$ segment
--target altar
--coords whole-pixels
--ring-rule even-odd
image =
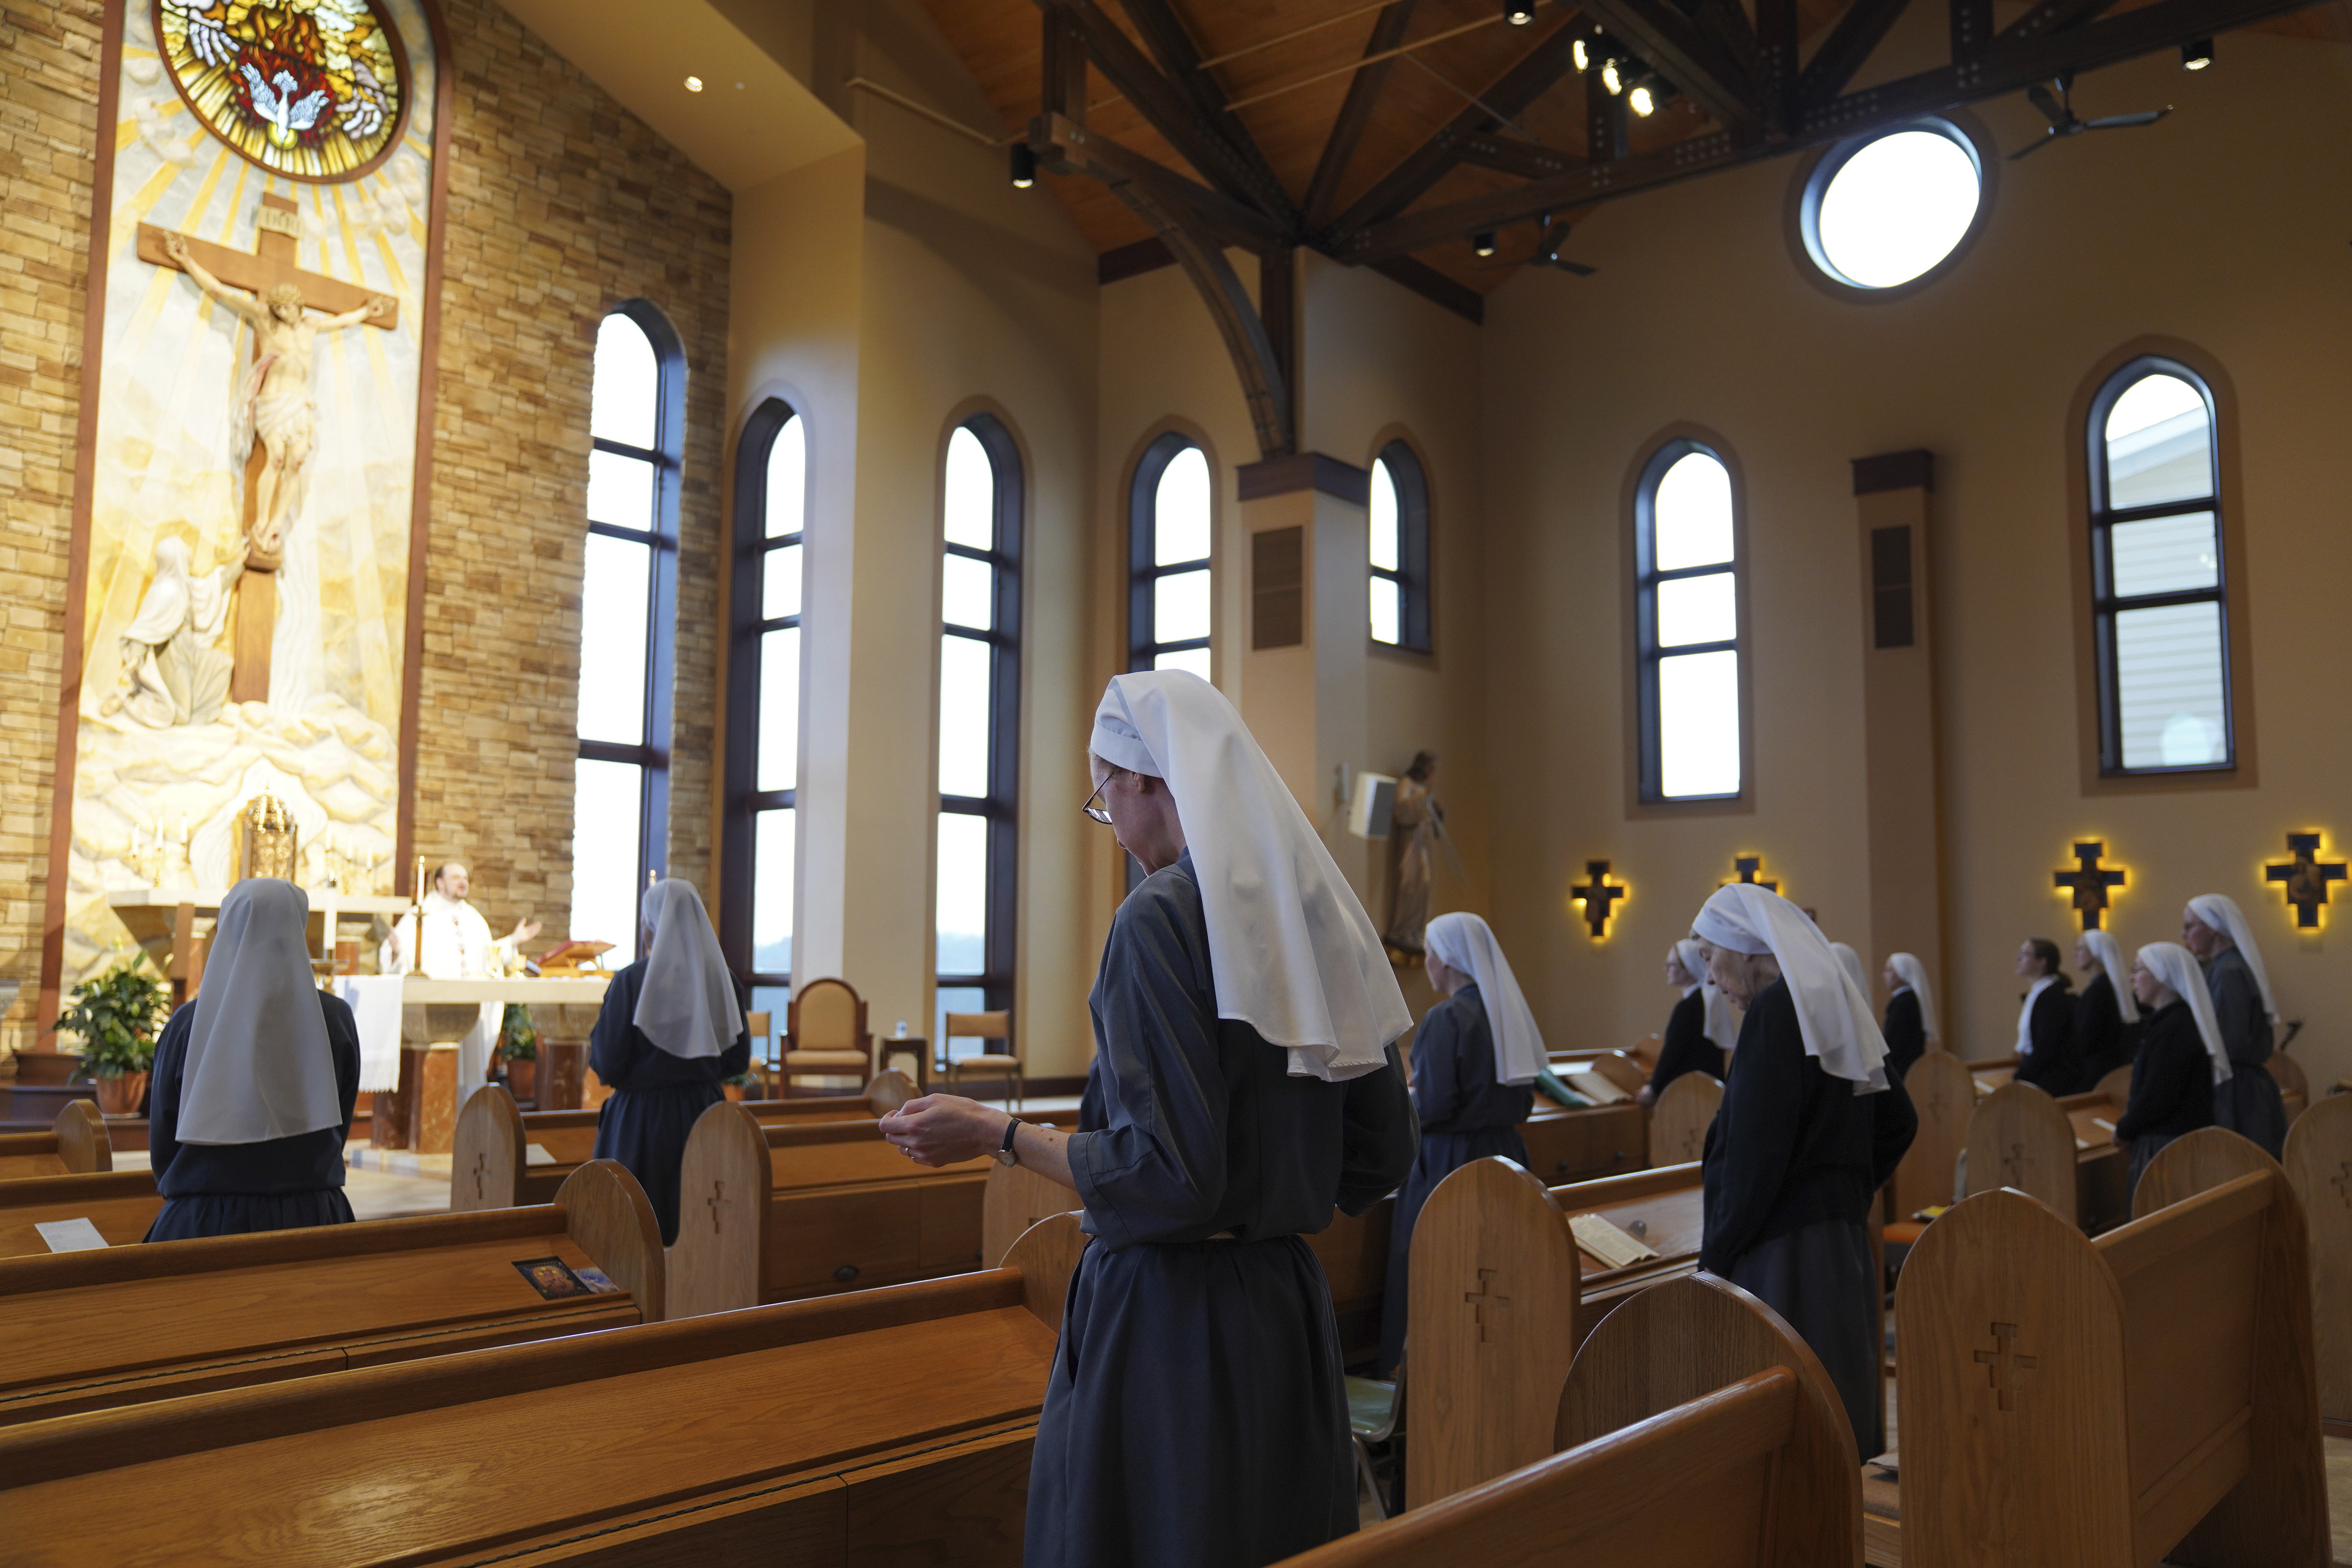
[[[170,984],[172,1004],[176,1008],[200,987],[205,942],[197,933],[197,922],[215,920],[226,889],[151,887],[114,890],[107,894],[106,904]],[[342,921],[347,918],[394,920],[410,907],[410,900],[390,895],[349,893],[325,888],[303,889],[310,904],[305,939],[315,960],[333,961]]]
[[[484,1006],[519,1004],[529,1007],[540,1037],[537,1109],[579,1109],[585,1081],[588,1037],[600,1012],[610,975],[596,973],[577,976],[440,979],[423,975],[347,977],[341,986],[360,1021],[363,1063],[362,1082],[383,1081],[382,1068],[372,1075],[367,1063],[392,1050],[397,1050],[396,1088],[374,1093],[371,1144],[377,1149],[404,1149],[427,1153],[447,1153],[453,1146],[459,1093],[458,1043],[476,1026]],[[397,1044],[390,1036],[390,1009],[369,993],[397,987]]]

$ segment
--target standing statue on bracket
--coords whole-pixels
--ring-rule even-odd
[[[1424,952],[1424,931],[1429,921],[1435,846],[1444,836],[1444,809],[1430,792],[1438,756],[1423,750],[1397,783],[1391,821],[1391,907],[1384,939],[1390,946],[1418,958]]]
[[[155,544],[155,572],[134,616],[119,636],[121,668],[117,689],[100,704],[101,718],[124,712],[131,721],[152,730],[208,721],[219,713],[229,693],[232,656],[215,647],[228,617],[233,591],[247,564],[242,557],[198,576],[192,573],[188,542],[168,534]]]

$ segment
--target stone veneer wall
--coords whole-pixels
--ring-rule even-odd
[[[661,308],[685,344],[688,387],[672,746],[670,864],[704,879],[713,843],[710,767],[714,743],[730,196],[489,0],[444,0],[457,72],[449,163],[416,804],[419,850],[468,860],[494,925],[534,914],[560,936],[570,902],[574,726],[592,358],[597,323],[614,303],[641,296]],[[0,1048],[29,1046],[42,939],[66,597],[103,7],[90,0],[14,0],[0,15],[0,978],[24,987],[0,1026]]]

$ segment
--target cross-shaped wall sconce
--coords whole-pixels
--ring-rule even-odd
[[[1594,941],[1603,941],[1617,901],[1628,896],[1628,889],[1622,884],[1611,885],[1607,879],[1612,863],[1606,859],[1587,860],[1588,884],[1571,889],[1571,901],[1580,906]]]

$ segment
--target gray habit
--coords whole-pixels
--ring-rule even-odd
[[[2286,1123],[2282,1093],[2264,1065],[2273,1049],[2273,1028],[2250,967],[2235,947],[2218,954],[2204,966],[2217,1022],[2231,1065],[2231,1078],[2213,1087],[2214,1124],[2237,1131],[2276,1159],[2283,1157]]]
[[[1117,913],[1090,1002],[1097,1048],[1080,1124],[1066,1148],[1093,1237],[1074,1279],[1034,1450],[1024,1556],[1028,1568],[1249,1568],[1300,1552],[1356,1529],[1353,1471],[1336,1323],[1321,1267],[1302,1237],[1326,1228],[1336,1208],[1360,1214],[1393,1188],[1412,1164],[1418,1132],[1396,1051],[1377,1071],[1340,1085],[1286,1076],[1286,1057],[1245,1025],[1219,1019],[1200,891],[1190,856],[1145,879]]]

